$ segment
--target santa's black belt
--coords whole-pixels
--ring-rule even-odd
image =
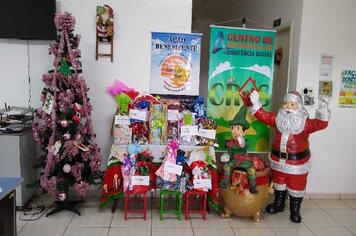
[[[274,149],[272,149],[272,155],[273,155],[280,158],[280,159],[293,160],[300,160],[304,158],[310,154],[310,151],[308,147],[307,149],[301,152],[297,153],[286,153],[278,151]]]

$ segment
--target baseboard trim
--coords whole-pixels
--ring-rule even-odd
[[[309,199],[313,200],[320,199],[334,199],[334,200],[338,199],[343,200],[356,199],[356,193],[307,193],[304,195],[304,199]],[[87,189],[86,193],[86,197],[95,198],[96,198],[100,199],[101,195],[101,187],[99,186],[91,186]],[[157,191],[149,192],[147,194],[148,197],[159,197],[159,191],[155,190]],[[69,194],[72,196],[79,196],[77,192],[74,190],[72,188]]]
[[[338,199],[343,200],[356,199],[356,194],[354,193],[306,193],[304,197],[306,199],[316,200],[317,199],[331,199],[336,200]]]

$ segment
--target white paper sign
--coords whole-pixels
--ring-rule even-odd
[[[129,116],[125,116],[115,115],[115,117],[114,124],[117,125],[125,125],[129,126],[131,124],[130,122],[130,118]]]
[[[198,126],[180,126],[181,131],[180,134],[182,136],[187,136],[198,135]]]
[[[198,132],[198,135],[202,137],[204,137],[210,139],[215,139],[216,134],[216,130],[206,129],[200,128]]]
[[[181,175],[182,171],[182,166],[176,164],[171,162],[166,161],[164,167],[164,171],[170,173],[178,175]]]
[[[132,180],[131,181],[132,185],[138,185],[149,186],[149,176],[132,176]]]
[[[211,179],[193,179],[193,182],[194,188],[203,188],[212,189],[212,186]]]
[[[142,111],[134,109],[131,109],[129,112],[129,116],[132,120],[133,119],[144,121],[147,121],[148,117],[148,112],[146,111]]]
[[[168,113],[168,121],[178,121],[178,118],[179,110],[170,110],[169,108]]]
[[[320,79],[330,79],[332,73],[333,61],[333,55],[330,55],[322,54],[321,57],[320,67],[319,74]]]

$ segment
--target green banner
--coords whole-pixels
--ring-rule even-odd
[[[208,116],[214,118],[218,126],[217,133],[217,138],[220,150],[225,150],[225,140],[231,139],[230,128],[228,121],[232,120],[243,104],[243,99],[249,96],[249,92],[253,89],[259,90],[260,99],[265,110],[270,111],[272,106],[271,99],[272,92],[274,55],[275,47],[275,31],[259,30],[240,28],[211,26],[210,41],[209,78],[208,84],[207,107],[207,112]],[[245,137],[249,145],[248,151],[264,152],[269,150],[269,127],[258,121],[248,112],[247,118],[251,126]]]

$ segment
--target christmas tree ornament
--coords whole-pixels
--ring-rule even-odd
[[[64,119],[66,120],[62,120],[61,122],[61,126],[64,128],[66,128],[68,125],[68,120]]]
[[[59,71],[62,75],[67,76],[72,74],[70,68],[66,59],[64,58],[63,58],[60,63],[60,66]]]
[[[65,173],[69,173],[71,170],[71,166],[69,164],[65,164],[63,167],[64,174]]]
[[[58,155],[57,154],[59,151],[61,147],[61,142],[62,141],[58,140],[52,145],[51,145],[50,149],[54,155]]]
[[[49,115],[51,114],[53,106],[53,97],[51,93],[47,92],[46,93],[45,102],[44,102],[42,107],[43,111],[47,113]]]
[[[75,115],[73,115],[72,120],[75,122],[79,123],[81,118],[81,105],[77,103],[75,103],[73,107],[73,110]]]
[[[65,140],[69,140],[71,138],[71,134],[68,132],[64,134],[63,137]]]
[[[61,201],[65,201],[67,198],[67,194],[65,192],[61,192],[58,196],[58,199]]]

